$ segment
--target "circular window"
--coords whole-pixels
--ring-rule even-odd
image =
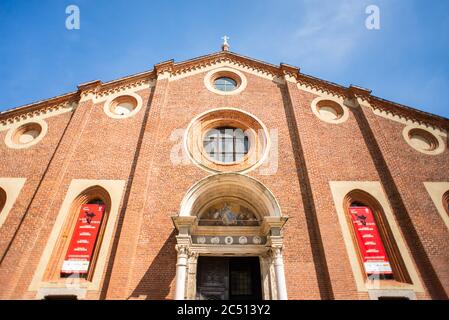
[[[104,110],[107,115],[115,119],[131,117],[139,111],[142,106],[142,100],[140,96],[136,94],[132,93],[127,94],[109,98],[109,100],[105,103]]]
[[[126,115],[130,113],[135,109],[136,105],[135,103],[128,102],[124,102],[122,103],[118,103],[115,107],[113,112],[118,115],[122,115],[122,116]]]
[[[343,122],[347,120],[349,116],[349,113],[346,106],[345,106],[340,102],[336,100],[333,100],[321,98],[318,98],[313,101],[311,106],[314,113],[317,117],[323,121],[334,124],[338,124]]]
[[[434,136],[427,132],[423,130],[419,129],[414,129],[410,131],[409,132],[409,137],[410,141],[415,147],[416,148],[427,151],[432,151],[436,149],[438,145],[438,142]]]
[[[247,155],[249,150],[249,137],[241,128],[221,126],[209,130],[204,136],[203,147],[207,155],[214,161],[226,163],[241,162],[244,158]]]
[[[320,102],[317,107],[318,107],[318,111],[322,117],[323,117],[331,121],[334,121],[340,119],[343,115],[343,110],[340,105],[332,101],[327,101],[325,100]]]
[[[220,77],[214,80],[214,87],[219,90],[227,92],[235,90],[237,87],[237,82],[231,78],[227,77]]]
[[[237,94],[241,92],[245,89],[247,83],[246,78],[243,73],[237,70],[227,67],[215,69],[206,74],[204,81],[207,89],[215,93],[222,95],[230,95]]]
[[[10,129],[6,135],[5,142],[9,147],[17,149],[23,148],[27,148],[39,142],[43,137],[47,131],[47,124],[41,120],[20,124]]]
[[[246,172],[253,169],[262,163],[266,157],[269,149],[269,141],[266,127],[257,119],[253,116],[237,109],[229,108],[211,110],[204,113],[195,118],[190,124],[186,132],[185,139],[185,146],[192,161],[202,168],[210,172]]]
[[[30,143],[39,136],[42,130],[42,129],[39,125],[35,123],[31,123],[23,126],[19,128],[16,132],[14,136],[14,142],[18,144],[26,144]]]
[[[416,127],[409,127],[404,128],[403,135],[407,143],[416,150],[426,154],[438,154],[444,151],[444,143],[440,137],[424,129]]]

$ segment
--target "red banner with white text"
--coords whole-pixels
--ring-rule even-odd
[[[95,245],[103,218],[105,207],[104,205],[92,204],[87,204],[82,206],[76,224],[63,264],[61,271],[61,274],[87,274],[89,269]]]
[[[368,275],[375,274],[392,274],[392,270],[383,244],[371,209],[367,207],[351,207],[350,212],[351,220],[354,226],[358,244],[363,260],[365,270]]]

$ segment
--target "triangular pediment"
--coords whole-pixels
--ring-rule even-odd
[[[415,121],[426,123],[443,128],[447,127],[449,120],[443,117],[435,115],[373,96],[369,90],[353,86],[347,87],[301,73],[299,68],[283,63],[276,65],[225,50],[179,62],[170,60],[156,64],[152,70],[146,71],[103,83],[97,80],[78,86],[78,90],[73,92],[20,107],[0,112],[0,122],[4,125],[25,115],[29,117],[35,114],[58,108],[69,106],[79,100],[85,93],[93,93],[100,96],[105,96],[122,88],[136,86],[153,86],[161,74],[167,74],[171,82],[195,74],[207,71],[220,66],[231,67],[246,72],[280,83],[287,81],[294,82],[299,89],[311,92],[318,95],[330,95],[345,98],[357,97],[369,103],[371,107],[385,113],[389,113]]]

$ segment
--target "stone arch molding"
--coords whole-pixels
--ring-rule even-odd
[[[28,292],[35,292],[37,300],[49,295],[75,295],[80,299],[84,299],[88,293],[100,290],[105,269],[107,265],[109,249],[113,239],[121,201],[125,186],[125,180],[102,180],[80,179],[73,179],[67,189],[64,200],[61,204],[46,244],[31,282],[28,288]],[[96,261],[94,272],[90,281],[78,281],[70,278],[61,282],[50,279],[46,277],[47,269],[52,263],[52,259],[65,226],[69,223],[70,216],[74,208],[79,208],[79,205],[96,197],[101,198],[107,205],[108,214]]]
[[[261,266],[262,295],[264,299],[288,299],[285,279],[283,257],[283,237],[281,231],[288,218],[282,215],[279,204],[272,192],[264,185],[252,177],[239,173],[219,173],[207,177],[199,181],[188,189],[180,205],[180,212],[172,218],[178,233],[176,237],[177,242],[176,285],[175,300],[196,299],[196,283],[197,260],[199,256],[258,256]],[[244,200],[250,204],[261,222],[261,226],[198,226],[198,215],[209,202],[222,197],[233,197]],[[233,241],[233,237],[240,239],[244,237],[245,241]],[[198,241],[198,237],[202,237],[204,241]],[[211,241],[205,241],[208,236]],[[260,241],[253,241],[256,237]],[[251,242],[245,239],[252,238]],[[216,241],[212,241],[214,237]]]
[[[207,203],[209,199],[224,196],[233,196],[245,199],[254,206],[261,221],[265,217],[272,217],[281,218],[282,216],[280,207],[278,202],[271,191],[264,185],[255,179],[239,173],[221,173],[209,176],[201,180],[192,186],[186,193],[181,203],[179,217],[196,217],[201,208]]]

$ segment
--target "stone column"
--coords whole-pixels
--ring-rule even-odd
[[[288,300],[287,292],[285,276],[284,267],[283,257],[282,253],[283,245],[283,238],[280,232],[280,228],[273,227],[275,228],[271,228],[269,239],[270,252],[274,266],[275,271],[276,281],[277,294],[278,300]]]
[[[176,283],[175,300],[185,300],[185,290],[187,270],[188,250],[188,245],[180,245],[176,245],[176,249],[178,253],[177,255],[176,274]]]
[[[176,281],[175,300],[185,300],[186,296],[186,287],[187,277],[188,261],[190,252],[191,240],[190,231],[191,227],[194,223],[196,218],[195,216],[181,216],[177,215],[172,217],[172,219],[179,233],[176,237],[177,242],[176,249],[177,253],[176,276]]]
[[[196,298],[196,281],[198,256],[199,256],[197,252],[190,252],[188,260],[187,281],[186,295],[186,299],[191,300],[195,300]]]
[[[277,246],[276,247],[272,247],[272,256],[274,263],[276,279],[277,290],[278,296],[278,300],[288,300],[286,284],[285,277],[284,266],[282,252],[282,248]]]

